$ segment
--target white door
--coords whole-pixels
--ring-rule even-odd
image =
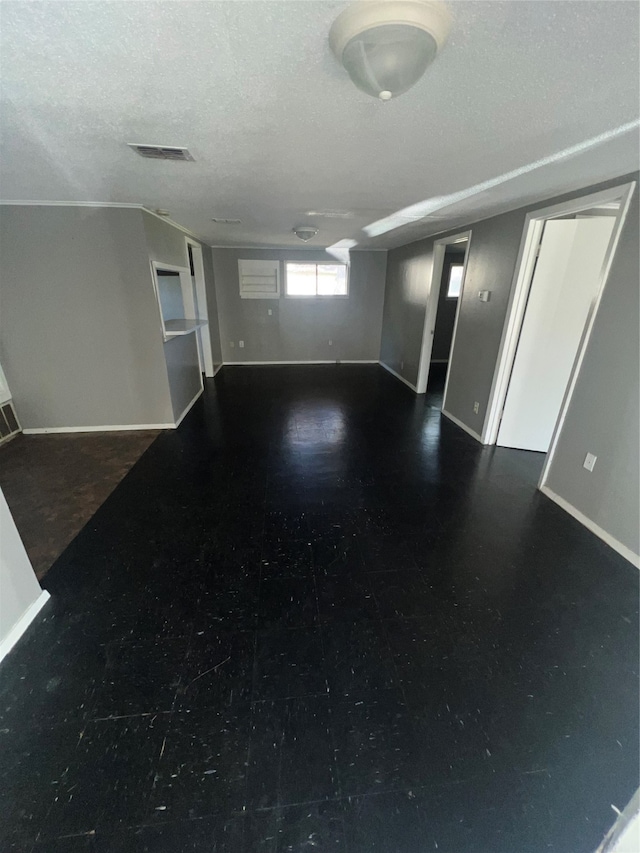
[[[606,251],[616,220],[614,216],[563,220],[549,220],[545,224],[540,250],[530,290],[497,440],[498,445],[547,453],[591,306],[600,286],[600,275]]]

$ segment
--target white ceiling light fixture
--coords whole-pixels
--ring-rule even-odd
[[[331,48],[357,87],[368,94],[385,101],[404,93],[420,79],[446,41],[451,27],[451,15],[442,0],[359,0],[343,11],[333,23],[329,37]]]
[[[300,226],[293,229],[293,233],[303,242],[307,242],[314,238],[318,233],[318,229],[312,226]]]

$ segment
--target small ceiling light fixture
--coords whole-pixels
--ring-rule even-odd
[[[307,242],[314,238],[318,233],[318,229],[312,226],[301,226],[293,228],[293,232],[302,242]]]
[[[451,27],[451,15],[442,0],[358,0],[341,13],[331,27],[329,39],[332,50],[349,74],[354,84],[365,93],[386,101],[407,91],[420,79],[446,41]]]
[[[166,217],[170,216],[170,211],[166,209],[158,208],[157,207],[154,211],[156,215],[164,217]]]

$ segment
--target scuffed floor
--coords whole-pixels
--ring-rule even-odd
[[[37,575],[40,579],[158,435],[159,430],[98,433],[19,435],[0,448],[0,484],[23,542]]]
[[[439,414],[436,395],[419,398],[377,366],[222,369],[178,430],[160,435],[44,577],[52,598],[0,671],[0,850],[27,853],[470,853],[592,853],[638,785],[638,571],[536,490],[540,455],[484,447]]]

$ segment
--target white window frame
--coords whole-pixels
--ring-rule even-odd
[[[284,287],[284,295],[286,299],[318,300],[322,301],[335,299],[340,300],[348,299],[350,291],[350,265],[341,261],[325,260],[306,260],[288,259],[283,261]],[[316,293],[312,295],[292,294],[288,294],[288,283],[287,268],[288,264],[307,264],[317,266],[321,265],[332,266],[341,266],[345,267],[346,277],[346,294],[330,294],[324,295]]]

